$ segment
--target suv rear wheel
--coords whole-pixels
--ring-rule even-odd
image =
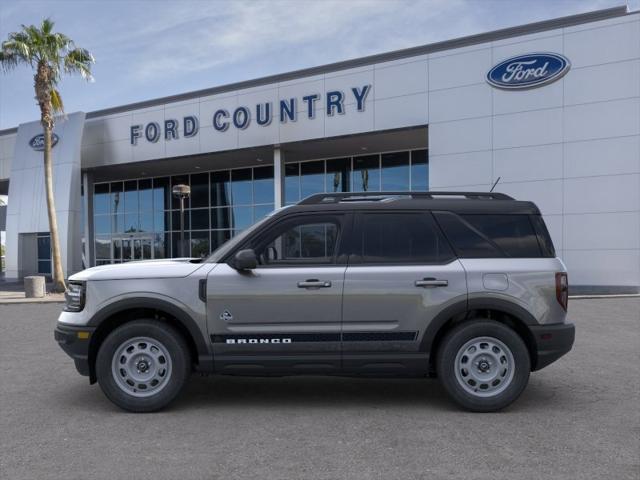
[[[527,385],[530,372],[530,357],[526,346],[517,333],[508,327],[498,322],[485,319],[476,319],[462,324],[451,330],[444,338],[437,355],[437,371],[439,379],[450,396],[462,407],[471,411],[484,412],[496,411],[506,407],[518,398]]]
[[[169,325],[155,320],[136,320],[119,327],[109,334],[100,347],[96,361],[96,371],[99,384],[106,396],[119,407],[132,412],[149,412],[158,410],[169,404],[181,391],[190,373],[190,360],[188,346],[179,332]]]

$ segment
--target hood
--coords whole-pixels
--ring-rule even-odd
[[[191,263],[189,258],[179,258],[175,259],[162,259],[156,260],[136,261],[119,264],[113,264],[94,267],[79,272],[69,277],[69,280],[76,281],[99,280],[134,279],[155,278],[175,278],[186,277],[202,267],[206,263]]]

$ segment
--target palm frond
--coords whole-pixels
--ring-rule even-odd
[[[51,92],[51,102],[54,114],[55,113],[64,113],[64,107],[62,99],[60,94],[58,90],[52,87]]]
[[[81,48],[75,48],[67,53],[67,54],[64,58],[64,68],[66,73],[78,73],[85,79],[89,81],[93,81],[91,70],[91,66],[95,61],[94,57],[88,50]]]

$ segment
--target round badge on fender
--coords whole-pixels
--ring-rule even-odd
[[[559,79],[567,73],[571,65],[568,59],[562,55],[554,53],[533,53],[509,58],[501,62],[492,68],[487,74],[486,80],[491,85],[497,88],[511,90],[535,88],[548,84]]]

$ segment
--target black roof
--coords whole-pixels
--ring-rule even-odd
[[[313,195],[286,209],[286,213],[317,211],[366,210],[384,211],[391,210],[413,210],[446,211],[467,214],[481,213],[504,214],[541,214],[534,202],[516,200],[505,194],[494,192],[435,192],[371,192],[327,193]]]

